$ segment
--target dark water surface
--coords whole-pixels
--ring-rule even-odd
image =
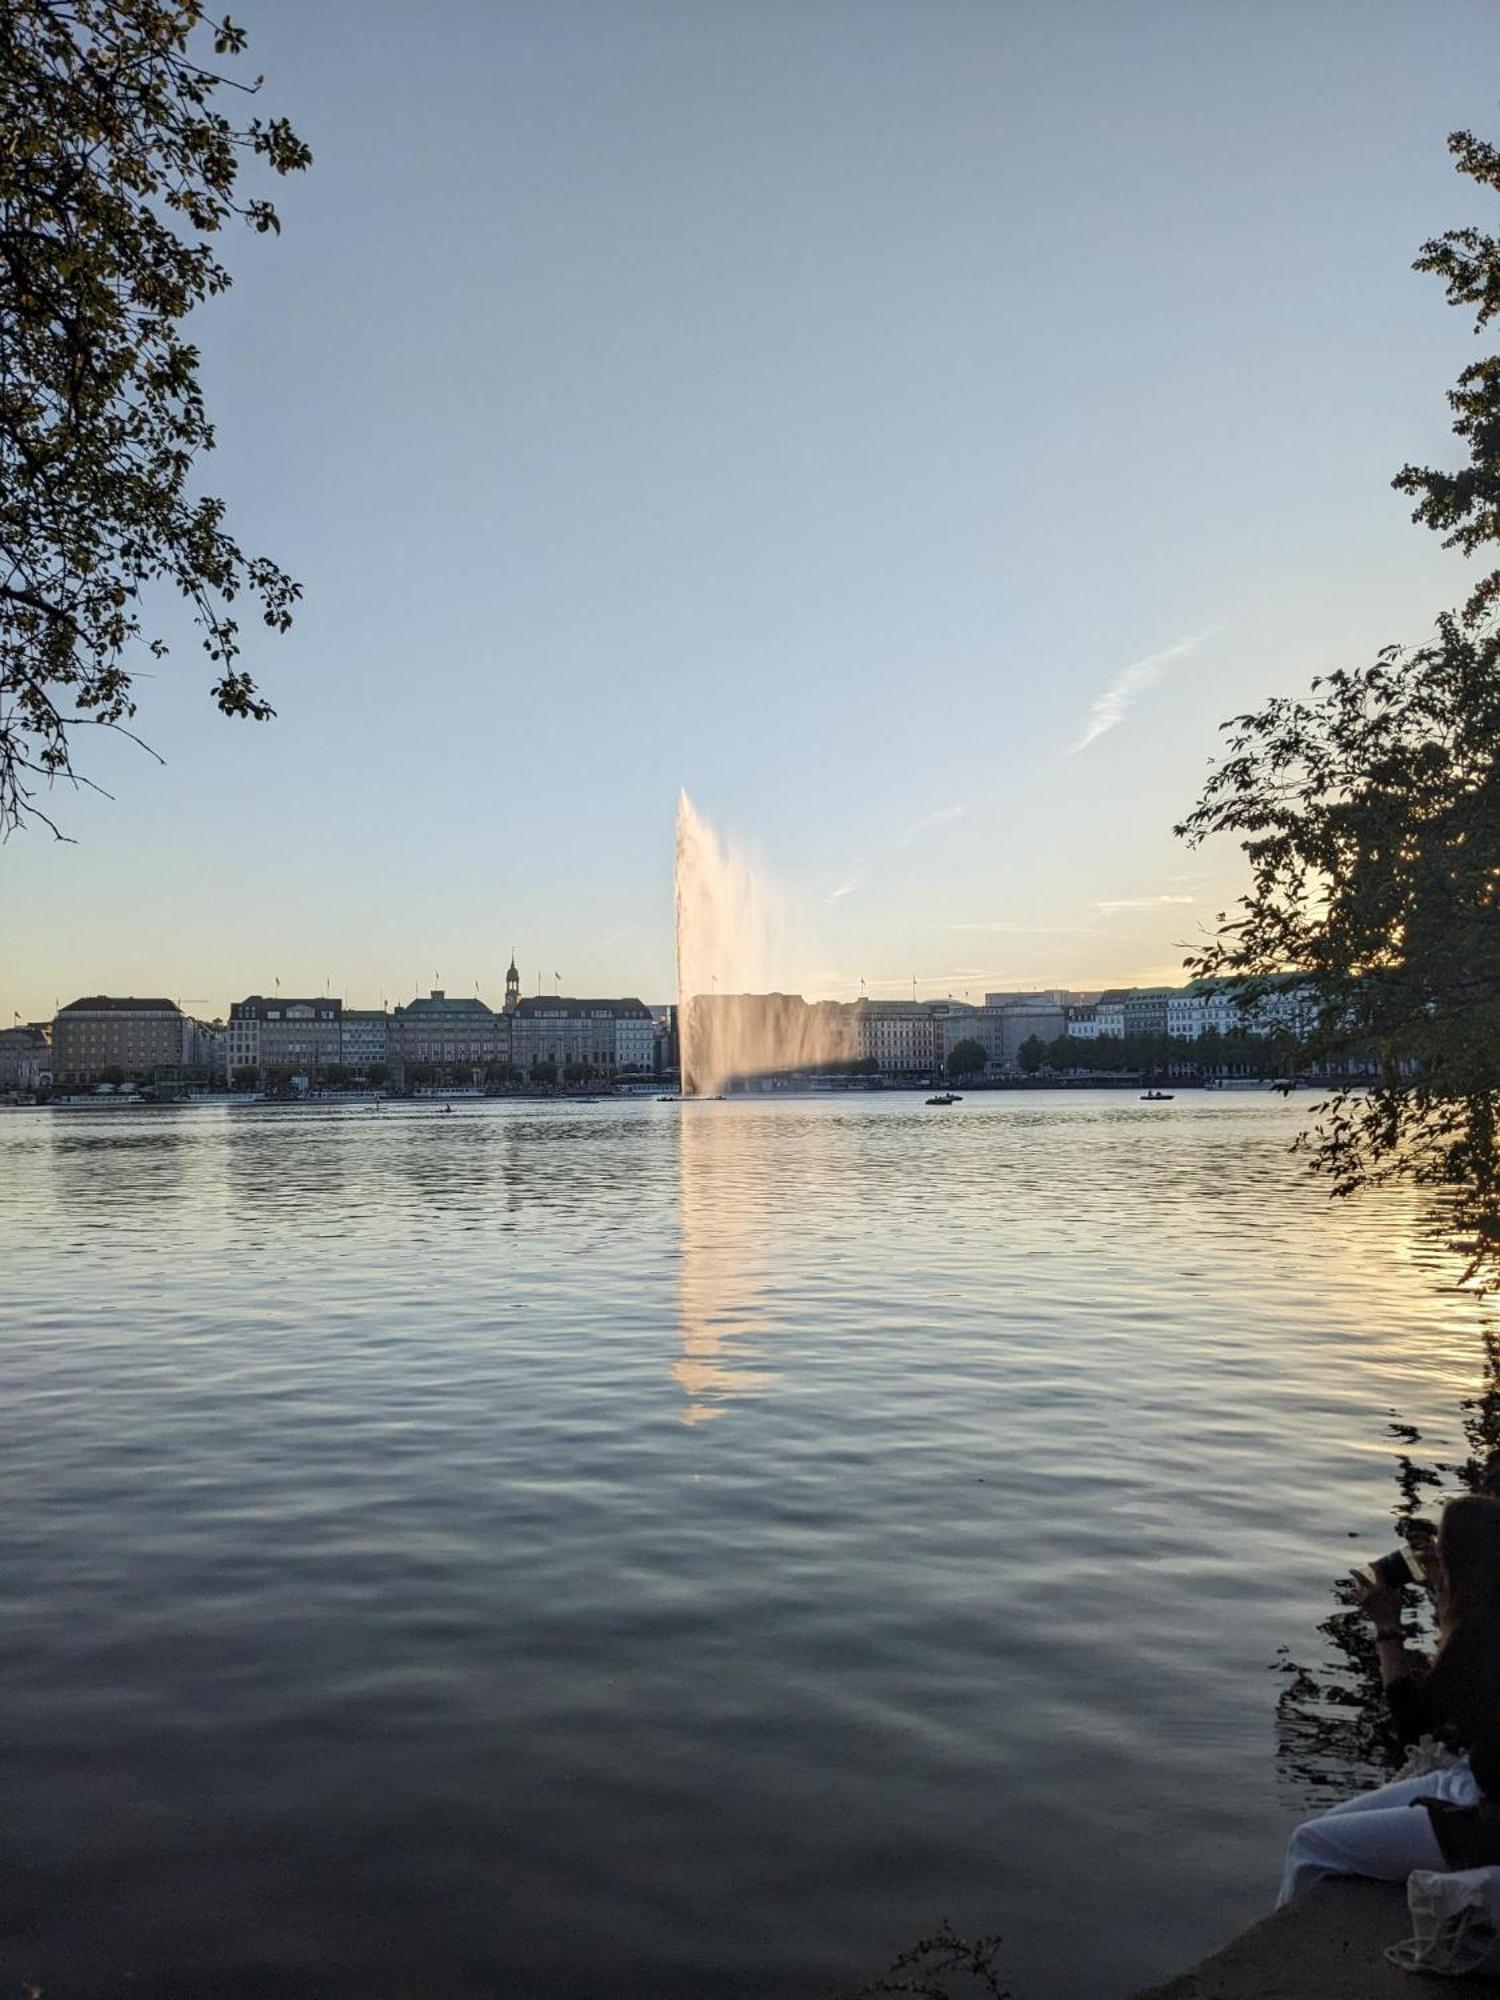
[[[1017,2000],[1109,2000],[1175,1968],[1265,1907],[1297,1800],[1276,1771],[1274,1650],[1314,1651],[1332,1574],[1388,1537],[1393,1414],[1456,1448],[1460,1400],[1479,1380],[1481,1307],[1453,1293],[1401,1196],[1333,1208],[1285,1151],[1299,1111],[1259,1095],[1183,1096],[1165,1107],[1098,1093],[977,1097],[945,1114],[902,1099],[364,1109],[197,1108],[0,1114],[0,1422],[3,1428],[1,1985],[157,1995],[807,1997],[870,1978],[924,1929],[999,1930]]]

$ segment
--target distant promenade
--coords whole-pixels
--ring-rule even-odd
[[[321,1108],[465,1106],[489,1102],[585,1104],[604,1102],[680,1101],[677,1079],[668,1077],[646,1085],[569,1085],[519,1084],[481,1088],[457,1086],[398,1091],[369,1088],[288,1090],[281,1092],[148,1086],[103,1086],[74,1091],[53,1091],[31,1101],[55,1110],[211,1105]],[[766,1077],[732,1081],[721,1097],[754,1102],[840,1096],[922,1096],[947,1081],[939,1078],[835,1078]],[[966,1080],[956,1099],[1006,1093],[1113,1092],[1137,1095],[1160,1079],[1137,1073],[1102,1075],[1085,1073],[1069,1075],[1002,1076]],[[1157,1101],[1169,1102],[1179,1093],[1236,1095],[1333,1088],[1344,1079],[1304,1076],[1293,1079],[1254,1077],[1226,1079],[1169,1078],[1173,1088]]]

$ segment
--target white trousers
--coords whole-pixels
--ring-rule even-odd
[[[1399,1780],[1343,1802],[1297,1827],[1290,1840],[1277,1901],[1278,1908],[1316,1881],[1328,1876],[1356,1876],[1404,1882],[1412,1870],[1448,1870],[1426,1810],[1412,1802],[1422,1798],[1440,1798],[1457,1805],[1476,1804],[1482,1795],[1465,1759],[1447,1769],[1420,1777]]]

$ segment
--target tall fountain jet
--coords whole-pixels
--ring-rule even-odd
[[[699,814],[684,790],[679,796],[676,825],[676,926],[679,1050],[683,1095],[712,1096],[731,1080],[850,1059],[858,1053],[855,1011],[834,1001],[809,1005],[800,995],[773,990],[773,980],[786,977],[796,961],[796,921],[791,902],[741,848],[722,839]]]

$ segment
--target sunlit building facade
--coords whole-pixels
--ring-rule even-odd
[[[186,1021],[177,1004],[168,999],[100,996],[79,999],[60,1010],[53,1024],[52,1075],[58,1086],[89,1085],[111,1080],[148,1081],[176,1079],[184,1065]]]
[[[42,1023],[0,1030],[0,1093],[28,1094],[46,1088],[52,1082],[52,1057],[48,1029]]]
[[[504,1013],[497,1013],[477,997],[449,997],[443,989],[433,989],[427,996],[396,1007],[389,1016],[387,1032],[387,1059],[401,1081],[414,1066],[439,1070],[451,1078],[458,1072],[466,1082],[481,1083],[491,1068],[504,1068],[512,1062],[512,1019]]]
[[[385,1009],[344,1008],[341,1020],[340,1059],[343,1067],[357,1075],[366,1076],[372,1068],[388,1065],[389,1056],[389,1017]]]
[[[231,1081],[238,1072],[252,1071],[263,1077],[273,1070],[310,1078],[340,1063],[342,1000],[325,997],[312,999],[253,996],[232,1004],[225,1037],[225,1066]]]
[[[511,1020],[513,1063],[525,1074],[540,1064],[553,1065],[559,1073],[567,1067],[584,1066],[603,1076],[624,1073],[651,1074],[655,1062],[656,1022],[651,1010],[638,999],[596,999],[555,996],[520,999]]]

